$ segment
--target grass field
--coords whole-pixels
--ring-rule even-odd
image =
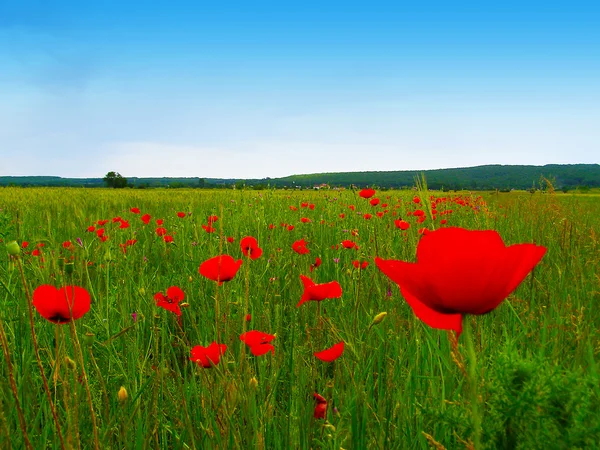
[[[599,448],[600,436],[600,377],[597,366],[600,349],[600,196],[589,195],[512,193],[482,194],[403,191],[377,191],[380,203],[374,206],[355,191],[320,191],[32,189],[0,188],[0,235],[5,242],[16,241],[21,248],[18,257],[5,256],[0,268],[0,315],[3,355],[0,371],[0,448],[56,448],[335,449],[503,448],[546,449]],[[417,318],[397,287],[374,263],[374,257],[411,261],[424,231],[447,227],[498,231],[506,244],[535,243],[548,249],[542,260],[505,302],[488,314],[464,316],[467,331],[456,341],[452,333],[430,327]],[[82,287],[89,292],[92,307],[80,319],[56,325],[30,309],[32,293],[41,285]],[[234,277],[221,285],[198,272],[201,263],[225,253],[243,262]],[[343,290],[341,297],[297,304],[305,291],[300,274],[320,283],[337,281]],[[215,342],[227,345],[217,364],[207,368],[190,360],[191,348]],[[256,357],[239,336],[252,329],[271,334],[273,350]],[[240,239],[253,236],[264,253],[255,260],[242,254]],[[319,360],[313,354],[344,341],[344,353],[332,363]],[[155,295],[179,286],[186,298],[167,301],[167,308],[157,306]],[[299,254],[291,247],[303,238],[310,253]],[[466,286],[481,275],[476,270],[463,273]],[[394,222],[402,218],[410,227],[403,231]],[[180,306],[181,316],[168,309]],[[357,246],[345,248],[346,239]]]

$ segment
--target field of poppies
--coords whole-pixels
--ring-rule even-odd
[[[600,196],[545,193],[502,193],[434,192],[421,188],[409,191],[349,190],[170,190],[0,189],[0,234],[6,254],[0,267],[0,448],[347,449],[599,448],[600,436],[600,307]]]

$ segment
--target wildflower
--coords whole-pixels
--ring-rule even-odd
[[[300,275],[301,280],[304,285],[304,291],[300,301],[296,306],[297,308],[307,301],[321,301],[325,299],[339,298],[342,294],[342,289],[340,285],[337,281],[333,281],[326,283],[316,284],[309,278],[303,275]]]
[[[191,349],[191,353],[190,360],[196,363],[204,368],[210,368],[214,365],[218,364],[222,355],[223,355],[227,348],[226,344],[218,344],[214,340],[208,347],[204,347],[199,345],[196,346]]]
[[[181,316],[181,310],[179,304],[185,297],[184,293],[179,287],[175,286],[170,286],[167,290],[165,295],[160,292],[155,294],[154,298],[156,305],[174,313],[179,317]]]
[[[241,249],[244,256],[250,257],[252,260],[256,260],[262,255],[263,251],[258,245],[257,241],[254,237],[248,236],[241,239],[240,244]]]
[[[303,217],[300,219],[302,223],[311,223],[311,219],[309,218]]]
[[[359,248],[359,246],[354,242],[350,240],[345,240],[341,242],[342,246],[347,249],[354,249],[358,250]]]
[[[303,239],[296,241],[292,244],[292,248],[296,253],[301,254],[306,254],[310,253],[309,249],[307,248],[307,244],[304,239]]]
[[[315,400],[317,403],[314,410],[314,414],[313,415],[315,419],[325,419],[326,415],[327,407],[328,404],[326,399],[319,394],[314,392],[313,396]]]
[[[199,273],[207,278],[218,282],[218,286],[224,282],[229,281],[234,278],[239,268],[242,264],[242,260],[235,261],[230,255],[220,255],[215,257],[214,257],[207,260],[202,263],[199,268]]]
[[[320,352],[314,353],[314,356],[320,360],[326,362],[333,362],[341,356],[344,351],[345,345],[344,340],[331,347]]]
[[[208,215],[207,222],[210,226],[211,225],[218,221],[218,216],[214,215],[210,215],[209,217]]]
[[[151,219],[151,216],[148,214],[143,214],[145,215],[141,216],[141,219],[144,224],[148,225]]]
[[[251,353],[255,356],[260,356],[270,352],[274,355],[274,346],[270,342],[275,339],[275,335],[270,334],[255,330],[251,330],[240,335],[240,340],[246,344],[250,349]]]
[[[166,235],[167,233],[167,232],[166,228],[162,227],[157,227],[155,231],[157,235],[157,236],[161,236],[161,237]]]
[[[140,214],[141,212],[139,208],[135,207],[134,207],[130,209],[130,213],[131,212],[135,214]]]
[[[363,269],[363,270],[367,268],[369,263],[367,262],[369,261],[363,261],[362,263],[357,260],[354,260],[352,263],[355,268],[358,269]]]
[[[210,225],[202,225],[202,228],[208,233],[213,233],[217,230],[209,224]]]
[[[363,198],[368,199],[375,195],[376,191],[374,189],[368,188],[364,188],[366,189],[362,189],[359,193],[359,196]]]
[[[316,262],[310,265],[310,269],[311,273],[315,268],[317,268],[321,265],[322,261],[323,260],[319,257],[316,257],[315,261]]]
[[[186,216],[185,212],[177,212],[177,216],[180,218],[185,218]]]
[[[376,206],[380,203],[380,199],[378,198],[372,198],[369,202],[371,206]]]
[[[41,285],[33,292],[33,305],[41,316],[54,323],[61,324],[78,319],[89,311],[91,302],[89,294],[86,289],[76,286],[66,286],[60,289],[50,285]]]
[[[128,393],[125,387],[123,386],[121,386],[117,394],[117,397],[120,404],[124,404],[128,399]]]
[[[410,228],[410,224],[404,220],[398,219],[399,220],[394,220],[394,223],[396,227],[403,231],[404,231]]]
[[[505,246],[499,234],[494,230],[472,231],[455,227],[448,227],[427,233],[419,242],[417,249],[417,263],[411,263],[394,260],[375,259],[377,266],[399,286],[402,294],[417,316],[428,325],[434,328],[456,331],[458,336],[462,331],[462,319],[464,314],[472,314],[479,315],[488,313],[497,307],[523,280],[539,262],[547,251],[545,247],[532,244],[520,244]]]

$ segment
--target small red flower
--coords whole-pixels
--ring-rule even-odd
[[[145,223],[144,224],[148,225],[151,219],[151,216],[148,214],[143,214],[145,215],[141,216],[141,220]]]
[[[205,277],[217,282],[220,286],[224,282],[232,280],[242,264],[242,260],[235,261],[230,255],[220,255],[209,259],[202,263],[199,268],[199,273]]]
[[[174,239],[172,235],[164,235],[163,237],[163,241],[166,243],[172,243]]]
[[[372,218],[372,214],[368,213],[365,213],[363,216],[364,219],[368,220]]]
[[[39,249],[37,248],[35,249],[31,252],[32,257],[33,256],[40,256],[41,253]]]
[[[214,215],[210,215],[212,216],[208,216],[207,221],[209,225],[211,225],[218,221],[218,216]]]
[[[378,198],[372,198],[369,203],[373,206],[377,206],[380,202],[380,199]]]
[[[325,419],[326,417],[327,408],[328,404],[326,399],[317,393],[314,393],[313,396],[315,400],[317,403],[314,410],[314,418],[317,419]]]
[[[350,240],[345,240],[341,242],[342,246],[347,249],[354,249],[358,250],[359,248],[359,246],[354,242]]]
[[[204,368],[210,368],[214,365],[218,364],[222,355],[223,355],[227,348],[226,344],[218,344],[214,340],[208,347],[204,347],[199,345],[192,348],[190,360],[196,363]]]
[[[240,335],[240,340],[246,344],[250,349],[251,353],[255,356],[260,356],[270,352],[274,355],[274,346],[270,342],[275,339],[275,335],[270,334],[255,330],[251,330]]]
[[[185,297],[184,293],[179,287],[175,286],[170,286],[167,290],[165,295],[160,292],[154,295],[154,299],[158,307],[161,307],[176,314],[178,317],[181,316],[181,310],[179,304]]]
[[[156,221],[155,221],[158,226],[162,226],[164,222],[164,220],[162,219],[156,219]]]
[[[109,222],[109,220],[98,220],[97,224],[100,226],[103,226]]]
[[[304,291],[300,301],[296,306],[297,308],[307,301],[321,301],[325,299],[339,298],[342,294],[342,289],[340,285],[337,281],[333,281],[326,283],[316,284],[309,278],[303,275],[300,275],[301,280],[304,285]]]
[[[363,198],[368,199],[375,195],[376,191],[374,189],[368,188],[364,188],[366,189],[362,189],[359,193],[359,196]]]
[[[162,227],[157,227],[155,231],[158,237],[159,236],[164,236],[168,233],[167,232],[166,228]]]
[[[58,289],[50,285],[41,285],[33,292],[33,305],[41,316],[54,323],[61,324],[78,319],[89,311],[91,302],[89,294],[86,289],[76,286],[68,286]]]
[[[129,222],[125,220],[121,220],[121,223],[119,227],[119,228],[123,229],[131,227],[130,226]]]
[[[546,252],[546,248],[533,244],[517,244],[506,247],[498,233],[492,230],[480,231],[472,231],[455,227],[448,227],[429,232],[421,238],[417,247],[417,263],[376,258],[375,261],[380,270],[398,284],[402,294],[417,316],[428,325],[434,328],[456,331],[458,336],[462,331],[462,320],[464,314],[482,315],[492,311],[517,287],[539,262]]]
[[[406,230],[410,228],[410,224],[404,220],[398,219],[394,221],[395,226],[401,230],[405,231]]]
[[[413,197],[413,201],[416,205],[417,204],[421,203],[421,199],[417,196],[415,196]]]
[[[234,238],[232,237],[227,237],[227,241],[228,243],[232,243],[234,242]]]
[[[262,255],[263,251],[258,245],[257,241],[254,237],[248,236],[241,239],[240,244],[241,249],[244,256],[249,256],[253,261],[257,259]]]
[[[311,273],[315,268],[317,268],[322,264],[322,260],[320,257],[316,257],[315,261],[316,262],[310,265],[310,269]]]
[[[93,224],[92,226],[90,226],[87,228],[87,232],[94,232],[96,228],[95,227]]]
[[[140,214],[141,212],[139,208],[135,207],[134,207],[130,209],[130,213],[131,212],[135,214]]]
[[[300,219],[302,223],[311,223],[311,219],[309,218],[303,217]]]
[[[73,243],[70,241],[65,241],[62,243],[62,247],[66,249],[70,249],[73,248]]]
[[[307,248],[307,244],[304,239],[303,239],[296,241],[292,244],[292,248],[296,253],[301,254],[306,254],[310,253],[309,249]]]
[[[217,230],[215,228],[210,225],[210,222],[209,223],[209,225],[202,225],[202,228],[208,233],[213,233]]]
[[[364,270],[365,269],[368,267],[368,263],[367,261],[363,261],[361,264],[358,260],[354,260],[352,263],[355,268],[358,269],[360,268]]]
[[[21,245],[21,248],[25,249],[26,248],[30,245],[29,244],[27,241],[23,241]]]
[[[293,224],[292,226],[291,224],[287,226],[287,230],[290,231],[291,231],[295,228]]]
[[[341,356],[344,351],[345,344],[343,340],[331,347],[320,352],[314,353],[314,356],[322,361],[327,362],[333,362]]]
[[[177,216],[180,218],[184,218],[186,217],[186,213],[184,212],[177,212]]]

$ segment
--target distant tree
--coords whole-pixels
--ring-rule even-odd
[[[103,179],[107,187],[116,188],[123,188],[127,186],[127,179],[125,178],[117,172],[112,171],[107,173]]]

